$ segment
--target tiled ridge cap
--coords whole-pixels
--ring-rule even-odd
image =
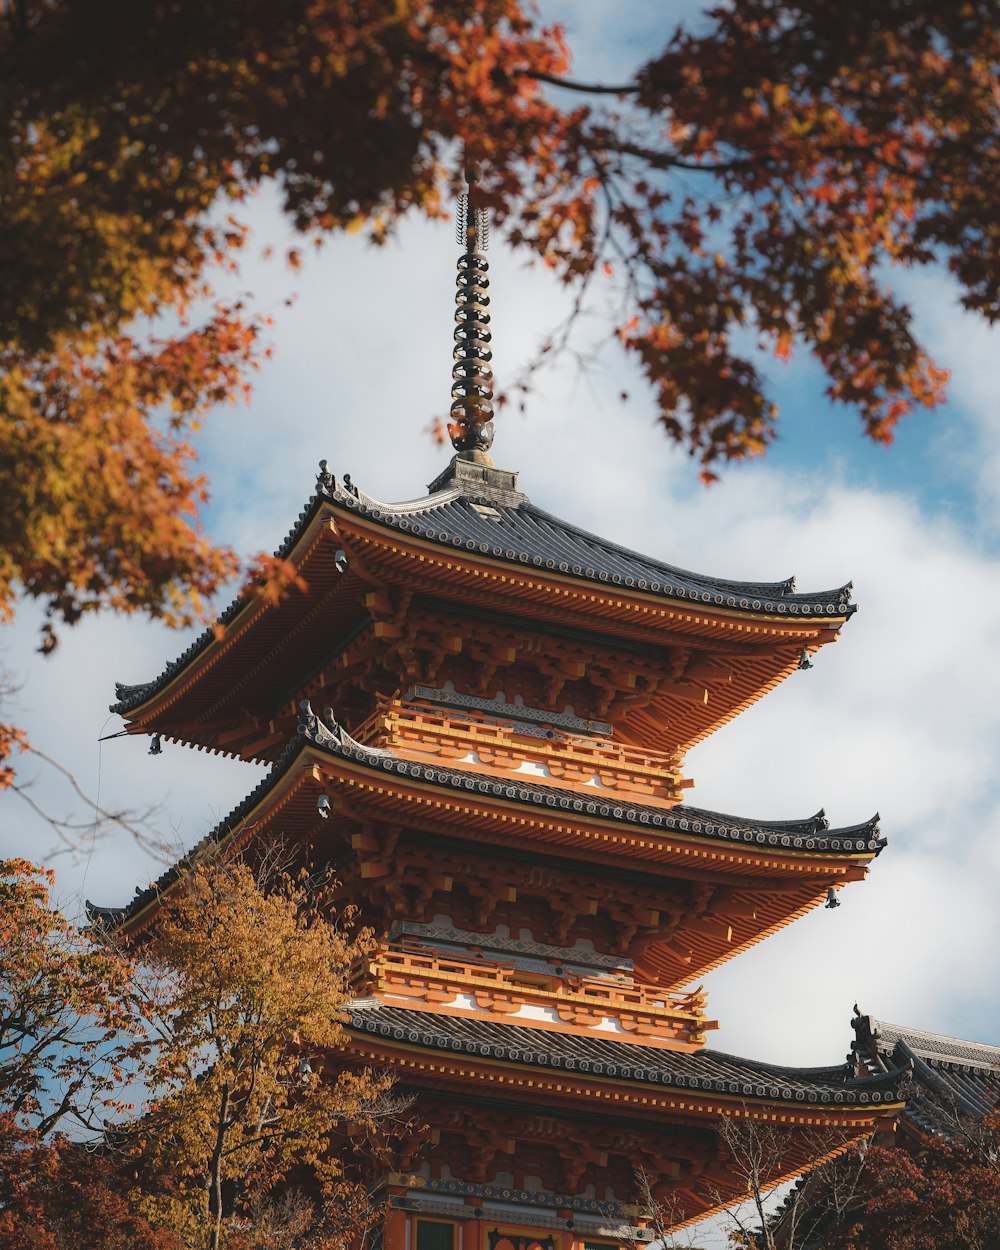
[[[904,1043],[916,1055],[935,1064],[988,1068],[1000,1074],[1000,1047],[961,1039],[893,1024],[870,1015],[858,1015],[852,1022],[858,1037],[858,1044],[862,1046],[869,1040],[883,1056],[892,1054],[900,1042]]]
[[[535,505],[528,503],[526,511],[554,526],[558,526],[624,559],[636,559],[655,567],[678,579],[739,592],[758,594],[766,597],[825,598],[835,596],[839,600],[847,596],[852,588],[848,586],[807,596],[796,595],[796,579],[794,575],[776,582],[750,582],[739,579],[722,578],[691,571],[648,556],[595,534],[562,519]]]
[[[562,789],[475,775],[459,770],[405,760],[392,751],[363,745],[351,737],[336,721],[326,724],[306,704],[297,732],[260,783],[190,851],[145,890],[137,890],[135,898],[125,905],[105,907],[87,901],[86,908],[90,920],[117,926],[173,884],[185,868],[196,861],[211,846],[225,840],[283,776],[307,742],[331,754],[377,768],[384,772],[447,785],[454,789],[500,798],[511,797],[534,805],[619,821],[626,825],[648,827],[783,850],[843,853],[872,852],[877,855],[888,842],[879,836],[877,815],[867,822],[829,831],[822,812],[804,821],[760,822],[684,806],[668,810],[631,803],[592,800]]]
[[[109,712],[124,714],[142,703],[185,667],[216,638],[216,626],[229,624],[251,601],[239,594],[219,615],[214,625],[204,629],[178,657],[167,663],[159,675],[150,681],[136,684],[115,683],[117,700],[109,706]],[[299,515],[296,522],[274,553],[276,558],[285,559],[309,524],[318,509],[328,496],[320,490],[311,496]]]
[[[683,569],[640,553],[578,527],[531,503],[527,496],[522,495],[518,504],[501,510],[526,513],[540,521],[626,560],[637,560],[659,569],[666,575],[680,580],[774,598],[794,595],[796,578],[791,577],[778,582],[760,583],[718,578]],[[330,497],[354,510],[367,512],[374,519],[392,524],[404,519],[435,513],[449,505],[460,501],[479,502],[480,491],[474,487],[450,486],[434,494],[401,503],[385,503],[360,490],[346,491],[336,484],[329,492]],[[820,592],[807,598],[828,598],[835,595],[839,601],[849,592],[850,587],[842,587],[832,591]],[[435,535],[436,541],[447,541],[443,535]],[[498,548],[493,554],[504,556]]]
[[[953,1065],[934,1065],[916,1052],[905,1040],[901,1039],[894,1048],[893,1059],[897,1063],[911,1062],[916,1081],[928,1091],[942,1108],[954,1114],[982,1118],[995,1104],[995,1099],[970,1096],[969,1091],[960,1088],[957,1082],[949,1079]]]
[[[347,1003],[348,1026],[362,1033],[432,1049],[537,1067],[723,1095],[849,1106],[874,1106],[900,1101],[900,1088],[909,1071],[896,1070],[875,1076],[853,1077],[847,1065],[817,1068],[793,1068],[763,1063],[709,1050],[692,1053],[675,1052],[593,1036],[546,1034],[543,1047],[536,1031],[529,1026],[451,1016],[386,1006],[374,998]]]
[[[850,602],[853,583],[817,592],[795,593],[795,577],[764,583],[718,578],[685,570],[597,536],[536,506],[522,495],[516,505],[502,504],[496,509],[503,520],[530,518],[536,529],[547,526],[557,537],[560,533],[628,564],[639,564],[660,574],[660,579],[607,576],[556,559],[542,560],[516,551],[516,543],[498,544],[494,533],[484,528],[480,517],[463,512],[463,520],[492,541],[478,543],[471,536],[463,539],[445,532],[413,530],[414,536],[428,538],[445,546],[463,547],[507,561],[566,574],[669,597],[772,614],[793,609],[805,615],[850,615],[856,608]],[[477,485],[452,484],[440,492],[400,504],[387,504],[329,475],[319,486],[329,499],[378,521],[407,531],[409,519],[429,516],[459,502],[490,502]],[[743,595],[747,602],[738,601],[734,595]],[[691,594],[692,586],[700,593]]]

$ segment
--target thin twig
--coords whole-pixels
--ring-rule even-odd
[[[23,749],[59,774],[67,782],[76,796],[95,816],[86,820],[55,816],[28,792],[37,779],[22,784],[15,782],[9,787],[36,815],[51,827],[67,851],[78,853],[115,827],[129,834],[139,846],[166,863],[172,859],[169,847],[163,838],[146,827],[158,810],[154,805],[139,812],[131,812],[126,809],[116,811],[103,807],[84,790],[75,774],[52,756],[34,746],[28,745]],[[77,837],[78,831],[90,830],[90,837]]]

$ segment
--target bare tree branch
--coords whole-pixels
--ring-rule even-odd
[[[69,786],[76,799],[90,813],[84,818],[74,815],[58,816],[31,793],[40,778],[36,776],[27,781],[13,781],[9,788],[42,820],[53,830],[64,852],[79,855],[88,853],[98,839],[117,832],[125,832],[143,849],[165,864],[173,861],[175,847],[154,828],[154,822],[161,809],[157,804],[138,810],[108,808],[101,804],[84,790],[75,773],[48,753],[28,744],[24,751],[58,774]]]

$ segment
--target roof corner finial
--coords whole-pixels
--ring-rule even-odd
[[[493,441],[492,371],[490,367],[492,356],[489,324],[488,263],[484,254],[489,244],[489,211],[478,202],[479,167],[471,161],[464,170],[468,191],[459,197],[456,224],[457,241],[465,250],[458,260],[452,381],[449,432],[454,449],[474,459],[493,464],[487,453]]]

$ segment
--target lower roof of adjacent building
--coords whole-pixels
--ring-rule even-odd
[[[918,1133],[951,1134],[965,1119],[977,1120],[996,1110],[1000,1102],[1000,1047],[955,1038],[886,1022],[857,1011],[852,1023],[855,1033],[853,1049],[857,1068],[875,1074],[896,1071],[908,1064],[912,1071],[912,1087],[903,1116],[908,1125]]]

